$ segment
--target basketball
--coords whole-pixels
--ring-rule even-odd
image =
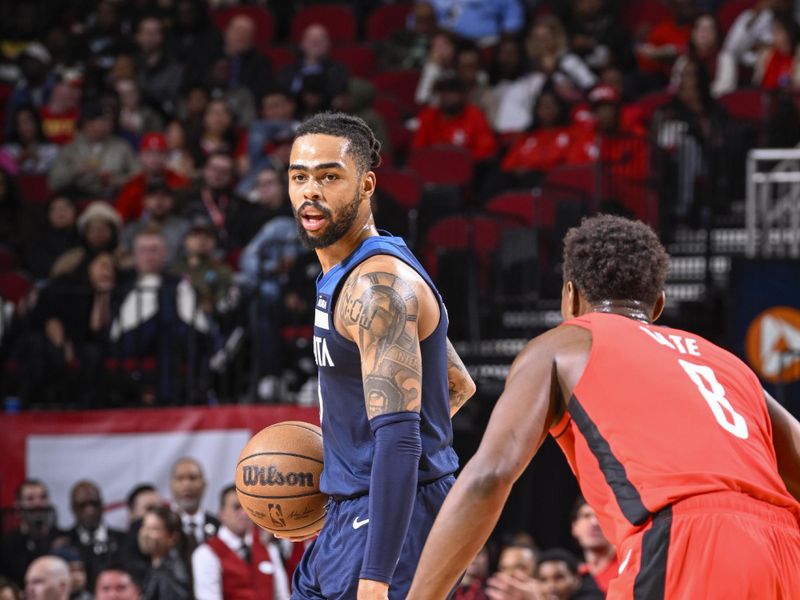
[[[323,466],[323,446],[321,429],[315,425],[299,421],[286,421],[266,427],[251,438],[242,451],[237,462],[235,481],[239,501],[251,520],[260,527],[272,533],[285,537],[303,537],[313,535],[321,529],[325,518],[328,496],[319,491],[319,479]]]

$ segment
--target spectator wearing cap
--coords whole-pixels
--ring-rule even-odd
[[[477,162],[494,156],[497,150],[497,144],[494,134],[483,113],[478,107],[467,102],[467,93],[463,82],[455,76],[444,76],[436,84],[434,89],[438,102],[434,105],[424,108],[419,115],[419,126],[412,141],[412,148],[422,148],[437,145],[453,145],[466,148]]]
[[[24,49],[18,59],[20,72],[20,76],[9,96],[5,108],[6,119],[4,129],[6,133],[10,132],[13,126],[13,118],[17,110],[24,106],[32,106],[39,109],[45,105],[57,80],[50,71],[52,59],[48,50],[39,42],[30,42]]]
[[[54,162],[48,178],[50,188],[56,191],[70,191],[79,197],[88,198],[112,198],[119,188],[138,168],[137,160],[128,143],[112,134],[114,123],[112,114],[101,105],[95,103],[86,106],[81,116],[81,125],[80,132],[72,142],[61,149]]]
[[[319,23],[315,23],[308,26],[303,32],[300,44],[300,58],[297,62],[287,65],[278,76],[278,82],[297,96],[301,94],[305,85],[309,80],[309,76],[319,76],[319,90],[326,98],[332,98],[344,89],[349,75],[348,69],[342,64],[329,58],[331,43],[330,37],[325,26]]]
[[[138,232],[150,226],[158,226],[167,244],[167,262],[170,263],[176,259],[179,254],[183,238],[188,230],[189,224],[185,218],[177,214],[175,192],[163,181],[156,180],[148,183],[144,198],[144,210],[140,218],[127,224],[123,230],[121,238],[122,246],[129,251],[133,251],[133,241]]]
[[[122,224],[121,219],[115,209],[107,203],[102,201],[96,201],[89,204],[80,215],[77,221],[79,244],[63,253],[54,263],[50,273],[51,277],[65,274],[74,270],[87,256],[91,257],[102,252],[108,252],[115,258],[115,262],[122,266],[125,260],[124,252],[119,246],[119,238]]]
[[[59,73],[46,103],[39,107],[39,115],[41,120],[44,137],[52,143],[62,146],[72,141],[76,132],[80,115],[80,104],[83,82],[81,74],[75,70],[67,70]]]
[[[217,258],[217,238],[213,223],[206,217],[197,214],[192,220],[183,240],[183,253],[172,266],[172,273],[190,282],[197,294],[200,307],[209,316],[228,311],[233,302],[232,292],[233,288],[233,271],[229,266]]]
[[[164,184],[173,191],[186,187],[188,181],[184,176],[168,166],[169,150],[166,135],[159,133],[150,132],[142,136],[139,146],[139,163],[142,169],[140,173],[136,174],[124,184],[119,193],[115,205],[123,220],[127,222],[140,218],[144,207],[144,196],[149,185],[153,183]]]
[[[138,48],[137,62],[138,70],[138,81],[144,100],[153,103],[169,114],[173,114],[176,109],[183,78],[183,66],[165,52],[164,43],[164,26],[161,20],[155,15],[146,15],[139,20],[136,28],[135,41]]]

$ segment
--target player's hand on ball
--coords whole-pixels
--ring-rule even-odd
[[[360,579],[359,581],[357,595],[357,600],[388,600],[388,593],[389,585],[383,582],[365,579]]]
[[[294,537],[288,536],[280,535],[276,533],[273,534],[275,538],[287,540],[294,543],[299,543],[307,541],[317,537],[318,532],[310,535]]]

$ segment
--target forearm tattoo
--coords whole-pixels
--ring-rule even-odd
[[[421,402],[422,367],[417,326],[419,307],[418,299],[412,287],[394,274],[386,272],[372,272],[362,273],[357,269],[348,279],[339,298],[336,308],[338,319],[354,336],[361,353],[363,383],[367,413],[369,418],[382,414],[403,411],[420,411]]]
[[[474,392],[471,376],[449,340],[447,341],[448,375],[449,397],[449,401],[452,413],[457,410],[467,402]]]

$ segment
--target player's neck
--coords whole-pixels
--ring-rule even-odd
[[[368,220],[362,225],[355,226],[347,233],[335,243],[323,248],[315,249],[322,268],[323,273],[327,273],[331,268],[340,263],[345,259],[367,238],[380,235],[371,215]]]
[[[650,307],[641,301],[631,300],[602,300],[597,302],[592,303],[592,311],[605,313],[616,314],[647,323],[652,323],[650,311]]]

